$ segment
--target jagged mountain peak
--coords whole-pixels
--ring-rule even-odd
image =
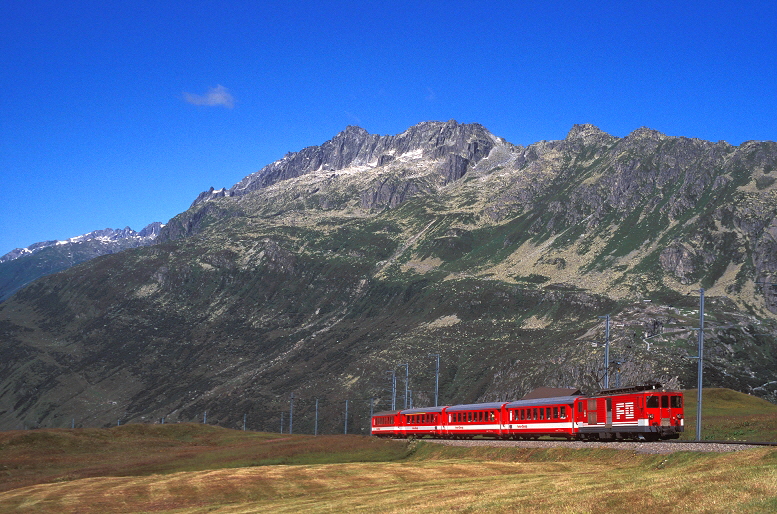
[[[128,226],[122,229],[118,228],[108,228],[96,230],[64,240],[53,240],[37,242],[24,248],[17,248],[0,257],[0,263],[10,261],[27,255],[31,255],[39,251],[52,246],[59,246],[76,243],[80,243],[93,240],[97,240],[105,242],[133,238],[153,239],[157,237],[164,224],[160,222],[155,222],[146,226],[138,233]]]
[[[581,140],[583,144],[598,143],[605,143],[614,141],[616,138],[600,129],[592,124],[575,124],[568,133],[565,139],[567,141]]]
[[[339,137],[343,137],[356,135],[361,136],[366,136],[370,133],[365,129],[359,126],[355,125],[348,125],[345,129],[338,134],[335,138]]]
[[[624,139],[628,141],[648,140],[657,141],[667,139],[670,137],[663,133],[654,129],[649,128],[644,126],[635,130],[628,135]]]
[[[194,200],[192,207],[209,200],[221,197],[241,196],[284,180],[294,178],[318,171],[336,171],[355,166],[376,167],[384,165],[413,151],[423,157],[441,162],[440,168],[443,183],[462,177],[468,167],[488,155],[492,147],[500,141],[480,124],[463,124],[450,119],[446,122],[431,121],[422,122],[396,135],[384,135],[372,134],[363,128],[351,124],[331,139],[319,146],[310,146],[299,151],[289,153],[279,160],[246,177],[229,189],[210,189],[202,193]]]

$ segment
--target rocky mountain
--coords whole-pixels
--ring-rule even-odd
[[[153,244],[163,226],[161,222],[155,222],[137,232],[128,227],[121,229],[108,228],[94,231],[62,241],[46,241],[33,244],[25,248],[18,248],[0,257],[0,303],[20,288],[40,277],[54,273],[102,255],[110,254],[126,249]]]
[[[602,386],[604,326],[600,316],[612,317],[610,384],[656,379],[694,388],[696,381],[695,340],[700,288],[706,293],[705,385],[730,387],[777,401],[776,303],[772,284],[777,267],[777,143],[751,141],[738,146],[667,135],[643,127],[620,139],[589,125],[574,126],[564,139],[517,146],[491,134],[479,124],[425,122],[394,136],[378,136],[352,126],[324,144],[289,154],[229,188],[207,190],[162,229],[155,245],[103,257],[34,282],[0,304],[3,376],[0,386],[0,427],[63,425],[73,419],[85,425],[164,419],[170,421],[207,420],[238,427],[246,413],[254,429],[276,430],[291,393],[295,392],[295,431],[312,430],[314,402],[320,400],[320,427],[327,431],[341,427],[345,399],[351,400],[349,427],[365,431],[368,411],[387,407],[390,371],[408,368],[414,405],[433,402],[433,353],[441,358],[440,396],[443,403],[516,398],[538,386],[574,386],[590,391]]]

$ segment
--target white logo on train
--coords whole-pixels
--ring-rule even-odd
[[[634,402],[627,402],[625,403],[616,403],[615,407],[616,419],[629,418],[634,418]]]

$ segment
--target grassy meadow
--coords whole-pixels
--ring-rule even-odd
[[[757,441],[777,441],[777,406],[762,399],[724,388],[707,388],[703,390],[702,407],[702,440]],[[680,440],[694,440],[696,428],[697,390],[684,391],[685,401],[685,431]]]
[[[593,447],[581,450],[561,448],[539,449],[504,447],[449,447],[422,441],[384,441],[369,437],[288,435],[237,431],[199,424],[172,424],[164,425],[128,425],[106,429],[59,429],[0,432],[0,512],[59,512],[63,513],[134,512],[351,512],[432,512],[448,510],[464,512],[516,511],[531,512],[655,511],[730,512],[777,512],[777,448],[767,447],[723,454],[688,452],[655,455]],[[777,407],[728,390],[707,390],[704,399],[704,427],[718,439],[741,438],[743,427],[755,434],[775,434]],[[696,411],[689,393],[686,409],[689,419]]]

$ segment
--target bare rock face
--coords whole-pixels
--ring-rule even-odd
[[[392,208],[397,206],[416,193],[420,190],[420,186],[414,182],[385,179],[380,182],[376,187],[370,190],[363,192],[361,198],[361,207],[370,209],[381,206],[387,206]]]
[[[663,269],[667,272],[673,275],[683,284],[689,284],[694,282],[694,275],[698,272],[700,263],[703,259],[696,251],[688,246],[681,243],[675,243],[664,249],[660,254],[659,261]]]

